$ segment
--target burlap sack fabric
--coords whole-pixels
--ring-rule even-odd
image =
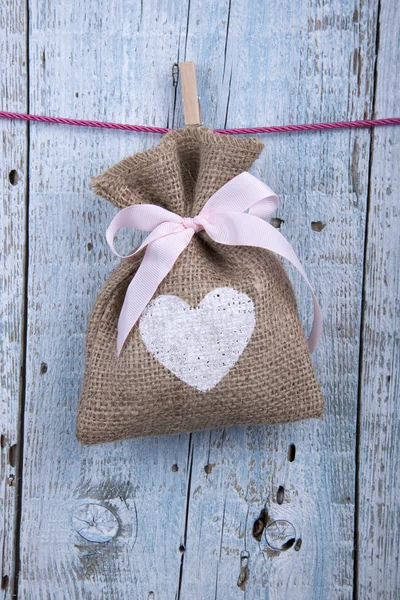
[[[146,337],[146,327],[139,322],[132,330],[118,358],[116,352],[117,322],[127,288],[141,261],[143,253],[122,261],[108,279],[96,300],[88,327],[85,372],[77,419],[77,437],[82,443],[91,444],[131,437],[183,432],[241,424],[275,423],[320,416],[323,409],[323,399],[314,372],[299,318],[293,290],[281,261],[268,251],[258,248],[225,246],[212,241],[204,231],[196,235],[157,290],[155,298],[173,295],[177,304],[185,302],[194,309],[210,292],[222,290],[222,295],[238,294],[239,302],[248,297],[254,306],[255,325],[247,345],[238,360],[220,381],[207,391],[208,383],[197,386],[186,383],[160,362]],[[125,159],[93,180],[94,191],[121,209],[136,203],[156,203],[182,216],[195,216],[214,192],[235,176],[248,169],[264,147],[257,139],[215,135],[205,128],[178,130],[167,134],[156,148]],[[211,342],[194,333],[187,336],[188,350],[194,355],[189,375],[196,381],[196,345],[205,353]],[[226,351],[233,350],[243,332],[227,310],[229,334]],[[173,339],[164,339],[162,353],[169,344],[179,364],[179,353],[186,352],[182,345],[182,332],[178,331],[175,346]],[[224,307],[219,306],[218,318],[224,319]]]

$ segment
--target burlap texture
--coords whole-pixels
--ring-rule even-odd
[[[194,307],[213,289],[227,286],[247,294],[254,302],[256,314],[256,325],[249,343],[238,361],[225,377],[210,391],[202,392],[184,383],[158,362],[143,344],[137,324],[132,330],[119,357],[116,356],[117,322],[127,288],[142,258],[142,254],[122,261],[108,279],[96,300],[88,326],[85,374],[77,418],[77,437],[82,443],[92,444],[125,438],[191,431],[224,426],[283,422],[320,416],[323,409],[323,399],[314,372],[299,318],[293,291],[282,263],[269,251],[249,247],[230,247],[215,243],[203,232],[195,236],[158,289],[155,296],[170,294],[180,297]],[[203,128],[174,131],[165,136],[155,149],[127,158],[92,180],[95,192],[121,208],[137,203],[156,203],[183,216],[195,216],[214,192],[236,175],[248,169],[264,147],[257,139],[215,135],[209,130]]]

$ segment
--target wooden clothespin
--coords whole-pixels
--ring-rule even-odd
[[[182,92],[184,111],[185,126],[202,126],[202,121],[201,110],[200,106],[197,81],[195,67],[195,63],[191,61],[180,63],[180,72],[182,88]]]

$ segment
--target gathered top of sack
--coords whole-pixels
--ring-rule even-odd
[[[230,136],[216,135],[206,128],[192,128],[172,131],[163,137],[156,148],[128,157],[98,176],[92,178],[92,185],[96,193],[121,209],[134,204],[155,204],[184,216],[190,216],[198,214],[206,202],[215,192],[236,175],[248,170],[254,161],[260,154],[264,146],[257,138],[237,138]]]

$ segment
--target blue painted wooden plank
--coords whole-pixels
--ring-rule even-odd
[[[182,598],[228,598],[271,599],[353,598],[356,423],[362,277],[370,134],[365,131],[265,137],[266,147],[254,170],[283,200],[277,216],[282,219],[281,230],[299,254],[319,297],[325,317],[323,342],[315,354],[315,365],[328,403],[324,420],[277,426],[200,433],[193,436],[193,462],[186,551],[184,561]],[[210,125],[229,126],[294,123],[359,118],[371,111],[377,9],[371,3],[333,2],[326,4],[303,2],[244,3],[234,0],[225,8],[226,38],[219,46],[222,65],[213,78],[218,82],[218,105]],[[209,52],[215,52],[215,39],[206,37],[213,16],[203,16],[201,2],[191,2],[187,57],[206,66]],[[251,528],[265,509],[271,521],[282,520],[288,524],[263,530],[260,541],[254,539]],[[301,312],[306,321],[311,309],[306,287],[294,276]],[[284,546],[293,536],[296,541],[287,551],[274,550],[271,536]],[[296,446],[296,460],[290,464],[286,456],[290,443]],[[201,91],[209,77],[199,83]],[[225,107],[220,105],[220,98],[226,99]],[[219,19],[222,4],[216,10]]]
[[[15,541],[15,530],[17,510],[17,496],[19,488],[19,456],[22,445],[20,437],[20,408],[23,332],[25,268],[27,157],[27,124],[0,120],[1,139],[0,172],[0,227],[1,233],[0,256],[0,328],[1,350],[0,368],[1,390],[0,413],[0,545],[2,549],[0,556],[0,598],[9,598],[14,589]],[[5,2],[0,5],[0,99],[2,110],[27,112],[26,23],[25,7],[23,2]]]
[[[358,564],[357,594],[360,600],[372,598],[390,600],[398,598],[400,587],[399,551],[400,494],[399,471],[400,467],[399,448],[400,423],[399,416],[400,314],[399,298],[400,294],[400,216],[399,207],[400,185],[400,130],[393,128],[376,128],[373,137],[373,144],[366,258],[363,333],[363,363],[361,380],[359,470]],[[400,27],[400,6],[396,3],[386,0],[381,3],[380,20],[380,39],[377,68],[376,94],[374,107],[377,118],[400,113],[399,73],[400,51],[399,37]]]
[[[93,301],[108,274],[117,262],[107,247],[104,233],[115,211],[106,201],[94,198],[89,186],[90,178],[123,157],[155,144],[159,137],[35,124],[31,133],[30,188],[30,226],[28,344],[23,497],[22,501],[20,597],[25,599],[52,598],[90,599],[174,598],[178,589],[185,515],[188,439],[186,435],[126,442],[83,448],[74,437],[76,409],[82,378],[86,326]],[[67,2],[44,3],[32,1],[30,5],[30,69],[31,111],[35,113],[165,125],[172,120],[175,96],[171,73],[186,26],[186,7],[170,2],[133,3]],[[108,541],[95,541],[106,534]]]

